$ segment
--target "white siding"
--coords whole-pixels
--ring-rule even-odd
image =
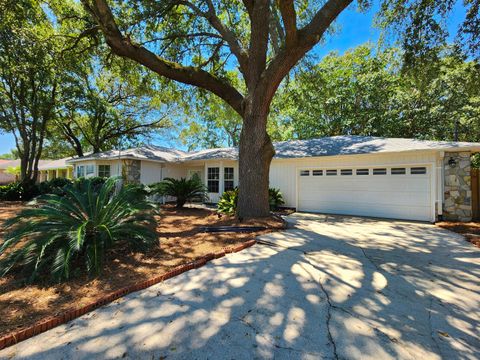
[[[162,169],[161,168],[162,164],[157,162],[145,161],[141,161],[141,173],[140,180],[142,184],[149,185],[155,183],[160,182],[161,180]]]
[[[280,188],[286,202],[285,206],[293,207],[297,207],[297,170],[303,168],[311,168],[315,167],[324,168],[336,168],[343,167],[345,168],[381,166],[420,164],[430,164],[435,163],[438,156],[436,152],[414,152],[410,153],[386,154],[358,155],[338,156],[313,158],[293,159],[273,159],[270,170],[270,187]]]
[[[183,177],[187,177],[187,172],[188,166],[183,164],[164,164],[164,166],[162,169],[162,177],[163,179],[168,177],[173,178],[179,179]]]

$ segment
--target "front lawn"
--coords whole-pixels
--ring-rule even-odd
[[[201,226],[239,225],[234,218],[226,216],[219,217],[214,211],[194,208],[177,209],[172,206],[164,206],[158,219],[159,244],[145,254],[132,252],[126,248],[116,248],[109,253],[102,274],[98,277],[93,279],[81,274],[73,279],[63,283],[54,285],[45,281],[39,285],[24,285],[18,276],[10,275],[0,279],[0,337],[13,330],[18,330],[44,318],[90,303],[116,290],[162,274],[177,266],[190,262],[209,253],[221,251],[225,247],[234,246],[254,238],[262,232],[250,233],[205,233],[198,231]],[[10,218],[22,208],[21,204],[0,203],[0,221]],[[270,227],[265,232],[277,230],[283,226],[283,222],[274,218],[256,221],[249,221],[247,224]],[[0,227],[0,239],[3,231]]]

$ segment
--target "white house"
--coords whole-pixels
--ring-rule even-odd
[[[412,139],[351,136],[337,136],[303,141],[298,140],[274,143],[276,154],[271,164],[270,175],[270,186],[281,189],[287,206],[301,211],[427,221],[433,222],[442,217],[447,219],[469,221],[472,215],[472,199],[470,169],[470,155],[480,151],[480,143],[422,141]],[[122,175],[133,181],[149,184],[158,182],[167,177],[187,177],[198,174],[207,187],[210,202],[216,203],[224,191],[238,186],[238,152],[236,148],[221,148],[190,152],[154,146],[145,146],[121,151],[109,151],[71,159],[66,163],[74,164],[74,177]]]

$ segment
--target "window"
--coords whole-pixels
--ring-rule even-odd
[[[369,169],[357,169],[356,171],[356,175],[369,175]]]
[[[352,169],[342,169],[341,171],[341,175],[352,175],[353,173]]]
[[[86,173],[87,177],[89,175],[93,175],[94,173],[94,165],[86,165]]]
[[[413,167],[410,169],[410,173],[413,174],[426,174],[426,167]]]
[[[323,174],[323,170],[313,170],[312,173],[313,176],[322,176]]]
[[[391,170],[391,174],[394,175],[402,175],[406,174],[406,169],[404,168],[392,168]]]
[[[209,167],[207,170],[207,184],[208,192],[211,193],[218,193],[219,191],[219,175],[220,171],[218,167]]]
[[[82,165],[76,167],[76,176],[77,178],[84,177],[85,175],[85,167]]]
[[[310,175],[310,171],[308,170],[301,170],[300,172],[300,176],[308,176]]]
[[[110,165],[98,165],[98,176],[101,177],[107,178],[110,177]]]
[[[232,167],[225,167],[224,170],[224,191],[234,190],[234,168]]]
[[[386,175],[387,173],[387,169],[385,168],[376,168],[378,169],[373,169],[373,175]]]
[[[329,176],[333,176],[337,175],[337,170],[326,170],[326,175]]]

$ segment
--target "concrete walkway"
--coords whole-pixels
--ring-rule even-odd
[[[0,358],[33,359],[91,359],[114,358],[147,359],[295,359],[480,359],[480,251],[455,234],[426,224],[345,217],[297,214],[288,218],[296,227],[284,232],[260,237],[262,243],[246,250],[214,261],[202,268],[191,271],[145,290],[128,296],[71,322],[0,352]]]

